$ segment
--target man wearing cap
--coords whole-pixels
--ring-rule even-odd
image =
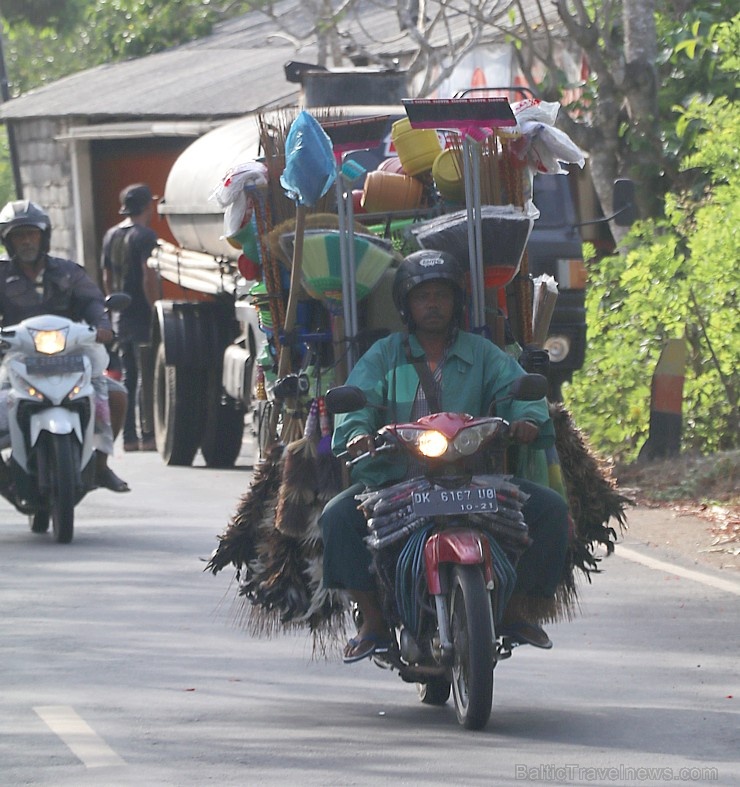
[[[153,215],[155,198],[147,184],[137,183],[125,187],[120,194],[120,213],[127,218],[108,230],[103,239],[101,259],[103,286],[107,295],[116,290],[126,292],[131,298],[130,304],[118,319],[117,327],[125,384],[129,394],[128,405],[123,431],[125,451],[155,450],[151,406],[148,395],[141,387],[141,346],[149,341],[151,309],[156,289],[156,275],[147,265],[147,261],[157,242],[157,236],[150,224]],[[137,407],[139,418],[140,430],[137,426]]]

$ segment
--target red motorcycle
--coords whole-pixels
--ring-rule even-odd
[[[504,473],[509,423],[500,417],[477,417],[454,413],[436,413],[410,423],[386,425],[375,435],[376,455],[403,452],[419,471],[416,477],[357,496],[368,524],[367,544],[371,551],[384,615],[395,640],[389,650],[372,655],[377,666],[397,671],[404,681],[417,684],[422,703],[443,706],[452,691],[458,722],[467,729],[484,728],[490,716],[493,699],[493,673],[497,662],[510,657],[517,641],[497,635],[497,628],[515,585],[517,559],[530,543],[527,526],[520,511],[527,498]],[[327,392],[327,407],[335,413],[356,411],[366,405],[365,393],[353,386],[341,386]],[[545,396],[548,381],[538,374],[519,377],[508,394],[511,399],[534,401]],[[346,462],[349,467],[370,455],[363,454]]]

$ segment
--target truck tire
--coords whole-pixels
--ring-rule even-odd
[[[206,421],[200,446],[206,465],[212,468],[228,468],[233,467],[241,451],[244,426],[245,409],[228,396],[224,402],[209,395]]]
[[[203,429],[205,389],[197,370],[166,364],[164,344],[160,343],[157,349],[154,366],[154,400],[153,404],[155,437],[158,451],[167,465],[176,466],[190,466],[198,449]]]

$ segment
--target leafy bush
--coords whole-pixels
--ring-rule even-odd
[[[693,190],[667,196],[665,219],[644,222],[635,227],[626,241],[626,254],[591,263],[588,299],[589,350],[586,366],[564,393],[568,405],[597,448],[625,462],[635,458],[648,433],[651,376],[667,338],[685,338],[689,350],[683,402],[683,449],[705,453],[736,448],[740,445],[738,414],[740,379],[737,363],[740,352],[740,310],[737,305],[740,288],[740,177],[740,105],[723,98],[703,101],[696,98],[681,115],[680,123],[700,129],[693,152],[684,161],[684,170]]]

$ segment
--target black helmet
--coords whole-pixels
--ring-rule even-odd
[[[413,253],[406,257],[397,269],[393,286],[393,297],[394,303],[404,323],[409,322],[408,296],[412,289],[424,282],[438,280],[444,280],[452,282],[455,295],[455,311],[454,316],[458,323],[461,322],[464,299],[464,275],[457,260],[451,253],[432,250],[422,250]]]
[[[14,250],[8,236],[13,229],[23,226],[37,227],[42,233],[41,255],[48,253],[50,247],[51,229],[51,222],[47,213],[39,206],[29,200],[18,200],[7,203],[0,212],[0,236],[10,256],[14,256]]]

